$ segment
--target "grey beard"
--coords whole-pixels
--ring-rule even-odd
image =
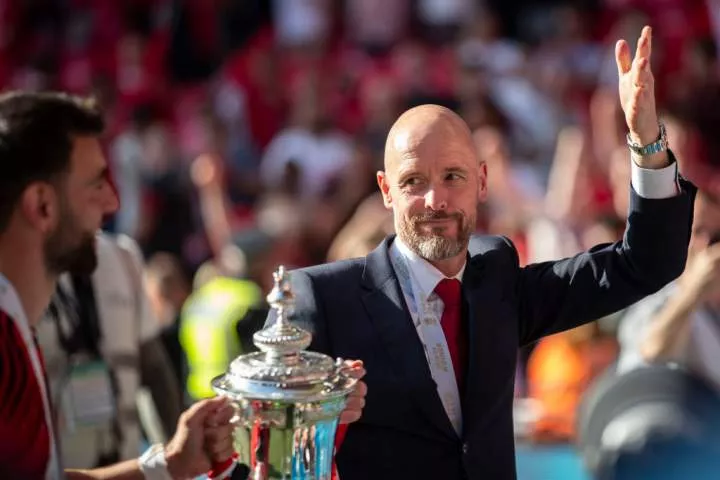
[[[447,238],[438,233],[434,233],[430,235],[422,235],[415,229],[415,225],[411,222],[401,222],[396,228],[401,240],[413,251],[421,257],[429,261],[439,261],[448,259],[456,256],[462,252],[467,246],[470,234],[461,221],[459,224],[459,231],[458,238]]]
[[[434,235],[428,237],[413,235],[411,239],[408,239],[408,246],[420,256],[425,259],[431,261],[439,261],[448,259],[456,256],[462,252],[465,247],[465,243],[461,241]]]

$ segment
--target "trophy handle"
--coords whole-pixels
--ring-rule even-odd
[[[270,431],[268,427],[258,425],[256,440],[253,452],[254,454],[254,464],[252,469],[252,473],[248,480],[268,480],[268,462]]]
[[[343,358],[338,357],[335,361],[334,370],[333,374],[329,376],[325,384],[328,390],[335,390],[339,387],[343,389],[351,389],[357,382],[359,380],[349,375],[350,367],[346,366]]]

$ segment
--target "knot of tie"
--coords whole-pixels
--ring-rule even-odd
[[[438,283],[434,290],[443,302],[445,308],[456,307],[460,304],[461,298],[461,282],[457,279],[453,279],[445,278]]]

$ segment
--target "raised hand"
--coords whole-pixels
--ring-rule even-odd
[[[650,66],[650,61],[652,46],[652,31],[649,26],[645,26],[638,41],[634,60],[631,56],[630,47],[624,39],[619,40],[616,45],[615,52],[619,78],[619,96],[629,131],[631,140],[643,146],[655,142],[659,136],[658,115],[657,117],[654,88],[654,79]]]

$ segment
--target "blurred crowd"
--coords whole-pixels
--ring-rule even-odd
[[[292,268],[367,254],[394,226],[377,193],[375,172],[382,168],[385,136],[400,112],[417,104],[438,103],[459,112],[472,129],[480,158],[488,165],[490,198],[480,209],[477,231],[510,236],[526,263],[565,257],[602,242],[618,241],[625,227],[630,170],[613,53],[615,39],[636,39],[643,24],[653,25],[653,62],[660,112],[683,174],[711,195],[720,195],[720,70],[717,47],[720,36],[720,1],[714,0],[157,0],[0,0],[0,85],[5,89],[55,89],[95,95],[107,113],[109,128],[104,142],[122,207],[106,228],[136,240],[145,260],[143,283],[186,396],[207,396],[209,379],[223,370],[234,356],[252,348],[248,335],[262,323],[267,307],[262,300],[272,287],[272,272],[279,264]],[[587,385],[617,359],[619,315],[544,340],[520,352],[517,395],[535,399],[534,438],[571,439],[575,434],[575,409]],[[237,331],[237,342],[202,333],[212,321],[218,332]]]

